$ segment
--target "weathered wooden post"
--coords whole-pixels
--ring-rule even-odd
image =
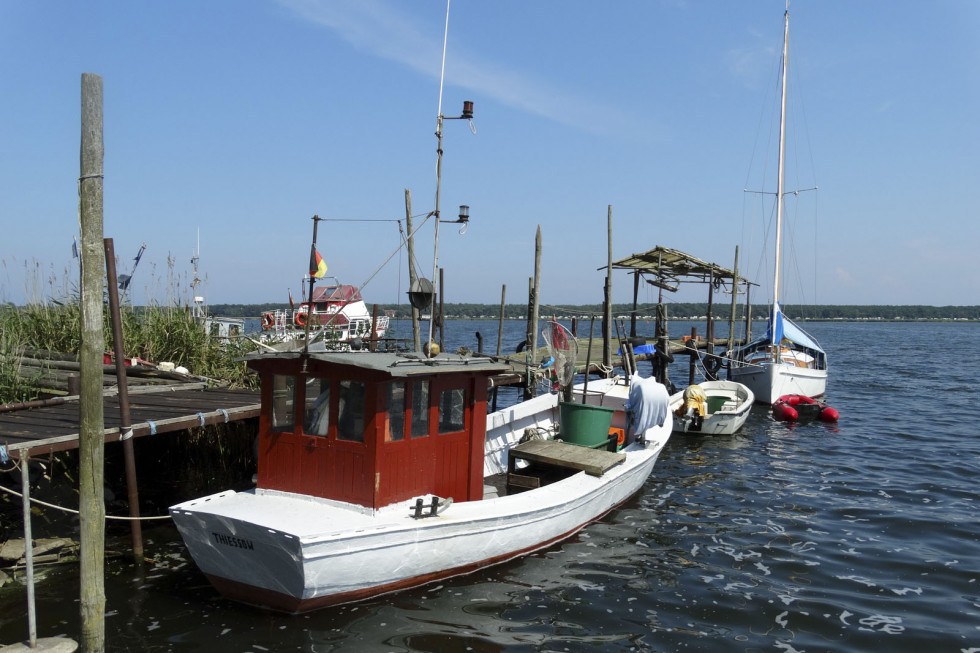
[[[706,325],[707,353],[711,356],[714,352],[714,331],[713,308],[713,293],[716,276],[716,272],[713,268],[709,273],[708,294]]]
[[[377,350],[377,330],[379,306],[373,303],[371,323],[371,331],[369,339],[369,350],[373,352]]]
[[[440,267],[439,270],[439,282],[438,305],[438,320],[439,338],[438,343],[439,347],[439,351],[444,351],[444,299],[445,295],[444,274],[444,269]],[[433,319],[435,319],[435,315],[433,315]]]
[[[746,316],[745,314],[746,329],[745,340],[746,344],[751,341],[751,331],[752,311],[752,307],[750,298],[751,284],[747,284],[746,289],[746,300],[745,304]]]
[[[502,347],[503,330],[504,328],[506,292],[506,283],[502,287],[501,295],[500,314],[498,325],[498,336],[497,341],[496,354],[498,357],[501,355]]]
[[[729,324],[729,333],[727,351],[731,352],[735,344],[734,334],[737,304],[737,298],[739,279],[738,269],[739,261],[739,246],[736,245],[735,252],[733,274],[732,297]],[[730,367],[730,360],[726,362]]]
[[[541,273],[542,245],[542,236],[540,224],[536,228],[534,270],[534,290],[533,297],[534,299],[532,317],[532,329],[531,338],[532,355],[536,357],[538,346],[538,334],[540,303]]]
[[[101,76],[85,73],[82,77],[79,201],[81,230],[80,367],[79,501],[80,509],[80,605],[82,650],[87,653],[102,653],[105,649],[105,613],[104,544],[105,532],[104,483],[104,416],[102,388],[104,340],[103,331],[104,254],[103,245],[103,173],[104,151],[103,128],[103,85]]]
[[[28,608],[29,645],[32,649],[37,647],[36,609],[35,600],[33,550],[33,541],[31,523],[30,488],[29,468],[30,458],[30,449],[20,451],[18,462],[21,470],[22,501],[23,517],[23,533],[25,549],[25,562]]]
[[[523,399],[527,400],[534,396],[534,380],[532,368],[533,361],[532,336],[534,328],[532,322],[532,318],[536,301],[535,294],[534,277],[528,277],[528,298],[524,347],[525,359],[525,378]]]
[[[414,239],[413,222],[411,210],[411,191],[405,188],[405,202],[406,218],[407,240],[407,254],[409,269],[409,286],[410,290],[416,289],[417,275],[414,264],[415,259],[414,254]],[[411,305],[411,314],[414,350],[421,353],[420,313],[419,309]]]
[[[691,327],[690,338],[688,344],[690,348],[689,355],[689,373],[688,386],[694,383],[695,372],[696,368],[696,359],[698,358],[697,329],[696,327]]]
[[[118,293],[113,240],[105,237],[104,242],[108,296],[109,300],[117,381],[120,418],[120,431],[123,449],[129,509],[132,542],[134,559],[140,565],[143,561],[143,543],[140,520],[139,499],[129,399],[122,326]]]
[[[630,322],[630,337],[636,337],[637,335],[636,325],[638,305],[638,293],[640,285],[640,270],[634,270],[633,275],[633,295],[632,308]]]
[[[605,302],[603,326],[603,364],[607,370],[612,366],[612,205],[608,205],[607,210],[607,274],[606,274],[604,298]]]
[[[528,363],[527,367],[528,371],[524,397],[528,399],[534,396],[535,390],[533,380],[532,365],[536,362],[538,334],[538,323],[540,300],[540,277],[542,246],[541,226],[537,225],[535,243],[534,274],[529,293],[529,307],[527,345],[529,351],[526,359]]]

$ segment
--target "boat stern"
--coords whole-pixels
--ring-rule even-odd
[[[294,612],[304,597],[305,585],[301,544],[298,536],[250,522],[243,516],[235,515],[232,509],[236,492],[228,491],[175,505],[170,508],[170,514],[193,560],[220,593],[230,599],[287,612]]]

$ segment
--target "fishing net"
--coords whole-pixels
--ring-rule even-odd
[[[578,346],[577,341],[570,331],[555,320],[550,320],[542,331],[542,336],[547,345],[551,357],[553,361],[554,380],[560,388],[565,388],[570,386],[574,377],[578,354]]]

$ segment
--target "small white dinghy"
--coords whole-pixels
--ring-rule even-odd
[[[716,380],[693,384],[670,397],[670,409],[674,416],[673,429],[674,433],[684,433],[700,435],[732,435],[742,427],[750,414],[755,397],[751,389],[740,383],[724,380]]]

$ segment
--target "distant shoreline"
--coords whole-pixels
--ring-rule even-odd
[[[980,322],[980,306],[872,305],[815,305],[811,306],[783,305],[784,313],[795,321],[821,322],[830,321],[856,322]],[[446,320],[471,319],[500,319],[500,304],[447,303],[442,306]],[[282,303],[263,304],[212,304],[208,309],[212,315],[258,319],[263,312],[285,308]],[[553,316],[563,319],[588,319],[591,315],[600,320],[605,312],[600,305],[543,305],[540,309],[541,319]],[[668,321],[696,321],[706,319],[707,307],[706,303],[668,303],[666,307]],[[393,319],[410,319],[409,305],[368,304],[369,311],[376,306],[379,314],[386,314]],[[505,305],[505,320],[526,320],[528,308],[526,303]],[[655,304],[638,305],[636,311],[638,320],[649,321],[656,319],[657,309]],[[730,304],[715,304],[712,309],[713,320],[724,321],[729,320]],[[612,308],[614,319],[629,319],[633,307],[626,304],[614,304]],[[752,320],[766,320],[768,305],[752,305]],[[736,320],[745,320],[744,307],[736,307]]]

